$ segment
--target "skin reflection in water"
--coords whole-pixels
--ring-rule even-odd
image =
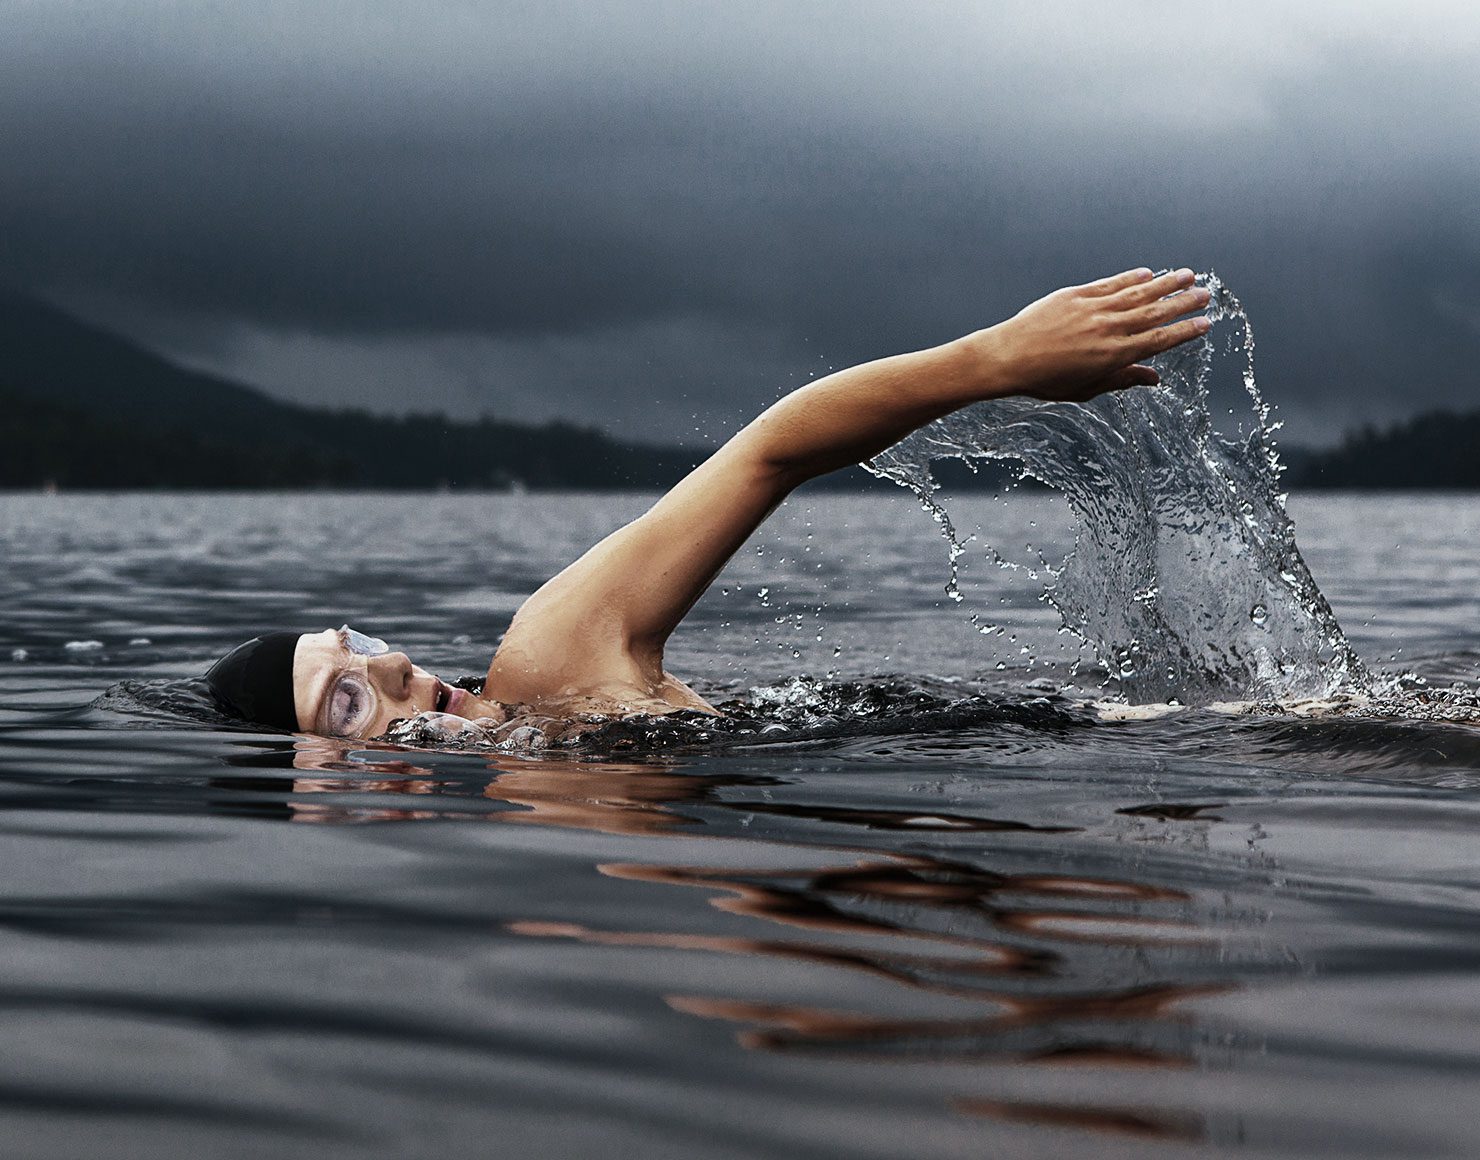
[[[1193,1116],[1147,1112],[1140,1109],[1120,1108],[1094,1108],[1076,1105],[976,1099],[953,1100],[952,1105],[957,1111],[1022,1123],[1075,1128],[1105,1133],[1171,1141],[1197,1142],[1206,1138],[1201,1123]]]
[[[1224,983],[1168,981],[1128,987],[1077,985],[1082,979],[1113,976],[1104,963],[1079,963],[1076,956],[1197,947],[1214,940],[1164,912],[1192,901],[1187,893],[1144,883],[1047,873],[1005,874],[934,855],[828,845],[828,864],[781,870],[626,862],[596,867],[609,878],[712,890],[714,908],[778,928],[766,937],[601,929],[532,919],[506,924],[515,934],[601,946],[681,950],[812,965],[858,973],[921,994],[974,1004],[976,1011],[944,1018],[919,1018],[718,996],[666,995],[670,1009],[739,1025],[737,1042],[751,1050],[890,1058],[1173,1069],[1192,1066],[1201,1037],[1185,1002],[1231,989]],[[435,796],[444,785],[433,771],[397,756],[367,763],[363,744],[350,762],[345,745],[302,737],[295,743],[293,820],[327,823],[471,816],[509,824],[549,825],[618,835],[703,837],[701,818],[683,808],[691,804],[858,826],[875,831],[1033,831],[1024,823],[936,813],[726,802],[715,791],[728,786],[772,783],[770,779],[682,774],[657,765],[490,756],[485,799],[518,808],[477,814],[430,808],[313,803],[315,794],[382,793]],[[1158,1109],[1018,1102],[963,1096],[949,1102],[960,1113],[1112,1133],[1186,1140],[1203,1135],[1196,1117]]]
[[[289,806],[291,821],[337,823],[425,819],[444,815],[443,810],[322,804],[311,799],[316,794],[377,793],[415,796],[436,794],[440,784],[431,770],[408,761],[390,758],[375,761],[349,760],[350,748],[345,743],[322,737],[302,736],[295,739],[292,763],[294,770],[340,776],[295,776]],[[363,747],[355,746],[355,753],[364,753]]]

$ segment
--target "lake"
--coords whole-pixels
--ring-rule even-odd
[[[511,613],[543,579],[653,499],[648,495],[19,495],[0,496],[1,1007],[5,1039],[0,1113],[7,1157],[787,1157],[1476,1156],[1480,1142],[1480,726],[1431,716],[1435,688],[1462,707],[1480,679],[1480,496],[1298,495],[1290,502],[1304,556],[1356,650],[1374,668],[1412,674],[1384,707],[1312,714],[1293,704],[1122,716],[1095,706],[1116,688],[1060,623],[1030,571],[976,562],[952,601],[941,529],[905,491],[794,497],[720,578],[670,646],[670,669],[751,715],[747,732],[615,738],[605,751],[449,752],[252,732],[176,710],[162,693],[256,631],[355,625],[446,677],[481,675]],[[1074,533],[1061,499],[1027,494],[953,498],[956,531],[1062,556]]]

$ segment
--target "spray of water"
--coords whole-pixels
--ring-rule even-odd
[[[1077,518],[1075,547],[1060,563],[1030,561],[1065,626],[1088,644],[1124,697],[1134,702],[1301,698],[1365,690],[1370,680],[1300,555],[1278,482],[1282,470],[1274,442],[1275,424],[1254,380],[1252,325],[1237,299],[1213,273],[1197,278],[1211,293],[1209,335],[1157,359],[1162,385],[1103,396],[1087,404],[1047,404],[1019,399],[981,403],[934,423],[873,460],[870,469],[911,489],[942,527],[949,543],[949,594],[960,600],[958,565],[968,546],[958,535],[930,465],[936,459],[999,460],[1015,464],[1021,476],[1062,491]],[[1002,546],[986,546],[986,554],[997,563],[1017,564]],[[1219,430],[1212,415],[1229,400],[1228,419]],[[1230,370],[1234,378],[1231,400],[1219,396]]]

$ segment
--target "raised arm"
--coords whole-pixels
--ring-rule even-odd
[[[1048,295],[1005,322],[932,349],[884,358],[827,376],[779,400],[673,488],[643,516],[608,536],[531,596],[519,611],[489,671],[489,694],[508,700],[534,700],[615,682],[649,686],[662,678],[663,643],[734,552],[794,487],[816,476],[867,459],[926,423],[979,400],[1015,395],[1081,402],[1105,391],[1157,382],[1155,372],[1139,361],[1206,332],[1206,317],[1175,320],[1202,308],[1209,300],[1188,269],[1157,277],[1143,268]]]

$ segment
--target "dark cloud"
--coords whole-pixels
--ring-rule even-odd
[[[0,254],[6,276],[203,364],[312,401],[580,417],[659,437],[719,433],[782,390],[826,367],[938,340],[997,319],[1050,287],[1143,262],[1216,266],[1255,316],[1262,378],[1299,436],[1324,439],[1359,419],[1474,401],[1471,368],[1480,349],[1480,228],[1468,203],[1480,168],[1479,17],[1465,6],[1249,6],[1167,22],[1159,6],[960,6],[603,4],[484,6],[72,4],[20,3],[0,63]]]

